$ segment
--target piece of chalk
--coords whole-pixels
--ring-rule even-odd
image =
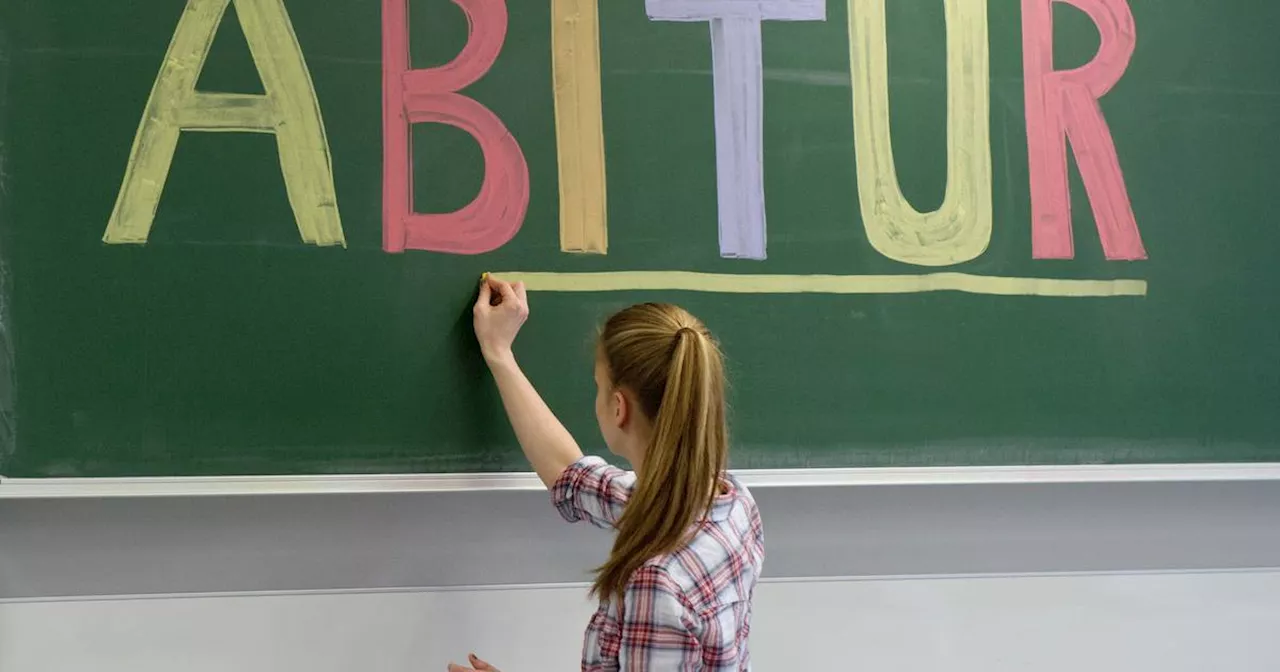
[[[483,274],[482,272],[481,282],[486,282],[488,279],[490,274],[488,272],[484,272]]]

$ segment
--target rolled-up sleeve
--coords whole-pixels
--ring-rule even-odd
[[[598,528],[612,529],[620,517],[635,485],[636,478],[635,474],[610,465],[600,457],[586,456],[564,470],[551,489],[552,502],[563,518],[569,522],[587,521]]]

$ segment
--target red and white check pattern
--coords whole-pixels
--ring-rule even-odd
[[[582,665],[583,672],[747,671],[751,668],[748,647],[752,596],[763,562],[763,532],[758,510],[748,490],[727,473],[723,477],[725,488],[687,545],[674,552],[649,560],[630,580],[620,607],[614,600],[603,600],[585,632]],[[636,475],[609,465],[600,457],[588,456],[568,468],[551,488],[553,503],[568,522],[586,521],[600,528],[612,530],[635,486]]]

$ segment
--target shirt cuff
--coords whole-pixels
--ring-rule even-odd
[[[584,478],[608,465],[607,461],[598,456],[586,455],[564,469],[550,489],[553,504],[559,513],[567,522],[574,523],[581,521],[584,517],[580,509],[580,498],[577,496],[580,492]]]

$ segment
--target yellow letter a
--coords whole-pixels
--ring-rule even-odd
[[[266,95],[197,92],[195,88],[218,26],[231,0],[188,0],[143,114],[115,207],[103,238],[106,243],[146,243],[181,131],[241,131],[275,133],[286,188],[302,240],[319,245],[345,244],[337,206],[328,145],[315,92],[283,0],[233,0]]]

